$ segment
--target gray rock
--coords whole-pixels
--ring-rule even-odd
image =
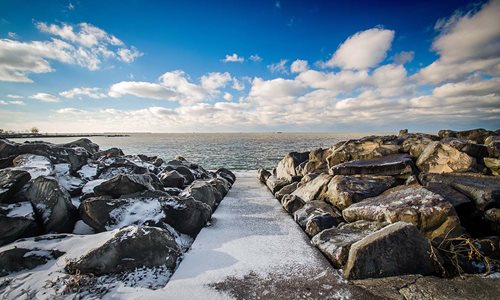
[[[0,203],[8,203],[12,202],[12,198],[15,194],[21,190],[26,183],[28,183],[31,178],[30,174],[27,172],[22,170],[6,169],[0,169]]]
[[[92,154],[92,159],[94,160],[98,160],[104,158],[116,157],[123,156],[125,155],[121,149],[113,147],[109,149],[100,151],[97,152]]]
[[[297,188],[298,182],[294,182],[290,184],[285,186],[277,192],[275,194],[276,199],[280,201],[280,203],[282,199],[285,195],[292,194]]]
[[[267,180],[271,175],[272,174],[268,171],[262,168],[259,168],[258,171],[258,177],[259,181],[265,184]]]
[[[323,195],[323,199],[333,205],[340,209],[344,209],[350,206],[351,204],[359,202],[367,198],[376,196],[388,189],[396,185],[396,180],[390,176],[381,176],[359,175],[350,176],[346,175],[337,175],[330,181],[327,187],[327,191]]]
[[[37,155],[27,154],[23,154],[16,157],[13,161],[14,169],[19,170],[25,171],[30,173],[32,179],[38,178],[36,177],[40,176],[51,176],[55,174],[54,166],[49,159],[43,156]]]
[[[332,154],[331,149],[325,149],[319,148],[314,150],[309,153],[309,159],[298,166],[301,171],[296,173],[304,176],[310,173],[323,173],[328,171],[328,163],[326,158]]]
[[[171,165],[171,164],[164,168],[168,171],[174,170],[181,174],[185,179],[185,184],[190,184],[196,179],[194,174],[193,173],[189,168],[185,166],[180,164],[178,165]]]
[[[170,171],[164,171],[158,174],[158,177],[162,183],[164,187],[171,187],[182,188],[184,185],[185,181],[185,177],[178,172],[174,170]]]
[[[287,185],[291,183],[291,181],[289,181],[286,179],[278,179],[276,176],[272,175],[270,176],[269,176],[266,182],[266,184],[269,189],[273,195]]]
[[[199,202],[207,204],[211,208],[213,212],[220,199],[217,199],[215,192],[214,194],[214,189],[212,185],[206,181],[200,180],[195,180],[190,186],[186,187],[184,191],[179,195],[186,197],[192,197]]]
[[[339,224],[339,220],[338,217],[333,217],[332,215],[328,214],[323,214],[319,215],[315,215],[308,219],[304,230],[306,234],[310,237],[312,237],[316,235],[323,230],[331,228]]]
[[[180,248],[176,243],[174,237],[166,230],[154,227],[140,226],[130,226],[122,229],[112,238],[101,246],[90,251],[86,254],[74,261],[69,261],[64,268],[71,274],[78,272],[82,274],[92,274],[97,275],[123,272],[133,270],[140,267],[152,267],[165,266],[172,271],[176,269],[177,261],[182,253]]]
[[[166,217],[165,222],[170,225],[179,232],[194,236],[202,229],[211,217],[211,207],[204,203],[198,201],[191,197],[185,197],[179,196],[177,197],[173,197],[173,200],[163,201],[162,204]]]
[[[500,140],[495,140],[497,141],[492,141],[492,142],[488,144],[488,153],[490,157],[495,158],[500,158]]]
[[[67,232],[72,232],[75,222],[76,222],[77,210],[72,203],[68,192],[59,186],[58,182],[53,177],[38,177],[30,183],[25,193],[26,198],[32,203],[37,218],[43,226],[45,232],[49,233],[52,232],[62,233]]]
[[[99,145],[98,145],[94,143],[89,139],[85,138],[82,138],[75,141],[69,143],[58,145],[61,147],[67,148],[71,148],[80,147],[85,149],[88,153],[92,155],[98,152],[99,150]]]
[[[276,178],[283,178],[289,181],[292,181],[292,177],[298,175],[296,169],[302,162],[306,161],[309,157],[309,152],[305,152],[301,153],[297,152],[290,152],[279,162],[276,168]]]
[[[372,278],[394,276],[410,274],[416,274],[429,275],[435,273],[435,267],[431,255],[431,247],[430,243],[419,231],[415,225],[403,222],[397,222],[371,234],[359,241],[354,243],[350,248],[348,261],[344,269],[344,276],[348,279],[355,279]]]
[[[367,160],[357,160],[339,164],[332,167],[329,171],[330,174],[335,175],[366,175],[389,176],[396,176],[406,178],[414,172],[414,164],[410,155],[404,154],[395,154]]]
[[[0,158],[4,159],[5,158],[18,154],[18,149],[17,151],[18,144],[7,140],[5,139],[0,139]]]
[[[38,266],[46,264],[48,261],[53,260],[59,257],[65,253],[55,250],[41,250],[37,248],[31,249],[19,248],[15,247],[15,248],[10,249],[0,252],[0,277],[16,272],[33,269]]]
[[[316,216],[323,215],[327,214],[334,218],[336,222],[335,226],[343,221],[341,213],[334,207],[329,204],[325,202],[320,200],[312,201],[306,203],[303,207],[299,209],[294,212],[294,220],[298,223],[301,228],[305,229],[308,221]]]
[[[118,198],[122,195],[130,194],[146,190],[162,190],[163,186],[157,177],[153,174],[124,174],[122,175],[118,175],[94,187],[94,192],[96,196],[101,196],[108,195],[114,198]]]
[[[236,177],[234,173],[229,170],[225,168],[220,168],[215,172],[218,177],[221,177],[225,179],[232,185],[236,181]]]
[[[372,222],[360,220],[352,223],[342,224],[339,227],[327,229],[322,231],[313,237],[311,241],[330,261],[334,267],[340,269],[347,263],[349,251],[352,244],[362,239],[368,235],[388,225],[388,223]]]
[[[297,196],[306,202],[322,199],[323,195],[326,191],[329,183],[333,176],[326,173],[323,173],[316,177],[312,180],[306,183],[301,182],[297,187],[297,189],[291,194]]]
[[[298,210],[302,208],[306,203],[305,201],[298,197],[297,196],[288,194],[283,197],[281,201],[282,205],[285,210],[291,214],[293,214]]]
[[[21,203],[7,204],[0,204],[0,246],[10,243],[20,238],[28,237],[36,235],[39,231],[35,221],[33,208],[30,202],[19,202]]]
[[[495,135],[495,132],[490,131],[480,128],[479,129],[475,129],[463,131],[444,130],[440,130],[438,133],[439,137],[444,138],[459,138],[473,141],[476,143],[480,144],[484,144],[485,140],[488,136]]]

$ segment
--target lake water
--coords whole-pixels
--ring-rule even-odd
[[[100,145],[102,150],[114,147],[121,148],[125,154],[144,154],[150,156],[157,156],[169,161],[179,155],[208,169],[216,169],[220,167],[224,167],[235,170],[250,170],[262,167],[269,169],[273,168],[289,151],[306,151],[321,147],[326,148],[340,141],[380,133],[188,133],[172,134],[132,134],[127,137],[93,137],[89,139]],[[47,138],[42,140],[54,143],[65,143],[78,138]],[[19,143],[29,139],[12,139]]]

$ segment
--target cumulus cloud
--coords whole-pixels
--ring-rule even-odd
[[[53,95],[46,93],[37,93],[33,95],[28,98],[38,100],[40,101],[49,103],[60,102],[59,98]]]
[[[305,71],[308,70],[308,62],[305,60],[296,59],[291,65],[290,69],[292,73],[300,73]]]
[[[343,43],[339,47],[329,60],[324,65],[328,67],[340,67],[344,69],[353,69],[357,70],[370,68],[375,66],[385,59],[388,50],[390,49],[392,41],[394,37],[395,31],[378,28],[372,28],[355,34],[351,36]]]
[[[231,55],[226,55],[224,59],[221,61],[226,62],[237,62],[241,63],[245,61],[244,57],[240,57],[238,54],[234,53]]]
[[[223,99],[229,102],[231,102],[233,98],[233,95],[227,92],[225,94],[224,92]]]
[[[249,59],[252,61],[257,62],[263,61],[262,60],[262,58],[257,54],[252,54],[254,55],[250,55]]]
[[[442,85],[438,87],[433,90],[433,95],[437,97],[441,97],[443,98],[447,97],[468,96],[481,96],[493,94],[500,94],[500,78],[494,78],[489,80],[471,80],[455,83],[449,83]]]
[[[82,88],[75,88],[65,91],[59,93],[59,95],[63,97],[72,99],[76,97],[80,98],[84,96],[95,99],[107,98],[107,94],[103,92],[100,88],[99,88],[80,87]]]
[[[212,90],[216,91],[220,88],[225,87],[232,79],[231,75],[227,72],[222,73],[218,72],[213,72],[202,76],[201,79],[201,86],[206,89],[208,90]]]
[[[273,73],[279,73],[288,74],[288,69],[286,65],[288,62],[289,61],[285,59],[281,59],[279,62],[268,65],[267,68]]]
[[[392,58],[395,64],[402,65],[406,64],[407,62],[411,62],[414,58],[414,51],[402,51],[402,52],[395,54]]]
[[[232,87],[233,89],[239,91],[243,91],[245,88],[244,84],[239,80],[237,78],[233,78],[233,82]]]

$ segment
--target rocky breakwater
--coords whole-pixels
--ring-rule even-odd
[[[20,144],[0,139],[0,277],[0,293],[3,298],[16,298],[27,295],[37,298],[47,298],[64,293],[86,292],[83,296],[95,297],[119,286],[158,288],[165,285],[200,230],[210,222],[211,216],[237,178],[232,172],[223,168],[213,172],[179,157],[169,161],[143,155],[126,155],[118,148],[102,150],[88,139],[81,139],[71,143],[58,145],[42,142],[33,142]]]
[[[468,273],[490,273],[500,271],[500,180],[498,169],[500,154],[500,131],[493,132],[481,129],[459,132],[443,129],[438,135],[414,133],[403,130],[396,136],[371,136],[360,139],[340,142],[327,149],[318,149],[302,153],[293,152],[286,155],[272,171],[260,169],[258,173],[259,180],[266,185],[311,239],[311,244],[317,247],[347,279],[354,280],[373,278],[432,275],[442,277],[464,276]]]

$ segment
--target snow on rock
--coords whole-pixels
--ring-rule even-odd
[[[134,224],[139,225],[149,222],[158,223],[165,218],[165,214],[159,201],[155,199],[141,199],[141,201],[132,201],[124,205],[120,206],[116,208],[109,213],[110,217],[114,222],[111,224],[106,226],[106,230],[110,230]]]
[[[27,219],[34,220],[34,213],[33,208],[30,202],[20,202],[13,204],[7,205],[1,208],[3,210],[7,211],[6,217],[12,218],[19,217]]]
[[[82,179],[70,175],[70,164],[54,164],[55,173],[55,177],[58,182],[60,186],[67,190],[72,196],[79,194],[81,190],[85,183]]]
[[[78,172],[77,172],[81,179],[89,181],[92,180],[97,176],[97,171],[98,167],[97,164],[92,163],[84,165]]]
[[[55,172],[54,167],[51,162],[47,157],[38,155],[28,154],[23,154],[16,157],[13,161],[14,167],[13,169],[18,170],[23,170],[29,172],[32,180],[40,176],[52,176]]]

